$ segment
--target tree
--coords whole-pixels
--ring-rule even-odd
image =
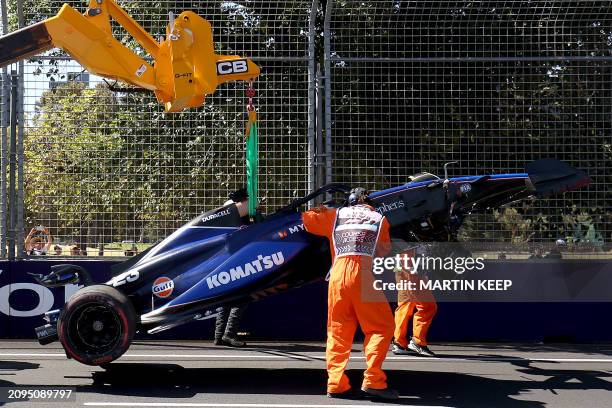
[[[117,128],[117,100],[111,92],[100,86],[90,89],[81,83],[67,82],[43,93],[32,121],[32,126],[27,128],[24,141],[25,155],[24,178],[26,222],[31,223],[46,222],[54,231],[54,235],[73,237],[79,242],[83,236],[88,236],[91,243],[95,243],[99,237],[107,236],[109,225],[120,221],[112,211],[123,199],[120,190],[133,187],[119,179],[120,187],[112,170],[118,168],[120,155],[124,142]]]

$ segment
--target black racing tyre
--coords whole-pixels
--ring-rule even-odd
[[[126,296],[115,288],[105,285],[93,285],[84,288],[75,293],[67,302],[60,315],[58,322],[58,332],[59,338],[68,356],[84,364],[91,365],[104,365],[120,357],[129,347],[135,332],[136,324],[136,314],[132,304]]]

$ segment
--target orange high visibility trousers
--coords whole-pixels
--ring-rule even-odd
[[[361,279],[369,279],[360,269],[361,257],[344,257],[337,260],[331,273],[328,291],[328,312],[326,356],[328,376],[327,392],[338,393],[347,391],[351,388],[348,378],[344,373],[347,365],[358,323],[365,336],[364,346],[367,368],[365,372],[362,386],[374,389],[383,389],[387,388],[386,376],[382,369],[382,365],[386,357],[393,334],[394,326],[391,308],[384,298],[377,302],[363,301]]]
[[[396,343],[405,348],[408,346],[407,335],[408,323],[413,316],[413,332],[412,337],[415,343],[421,346],[427,346],[427,334],[437,310],[437,304],[434,302],[425,302],[406,301],[399,302],[395,312],[395,327],[394,338]]]

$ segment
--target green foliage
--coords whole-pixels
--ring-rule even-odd
[[[122,199],[121,192],[116,190],[117,179],[108,171],[118,167],[118,161],[124,142],[116,127],[116,97],[102,86],[90,89],[79,83],[69,82],[43,94],[31,126],[26,129],[24,144],[25,152],[25,188],[26,222],[33,224],[40,220],[57,219],[59,224],[53,225],[61,235],[77,237],[84,233],[83,228],[104,228],[99,223]],[[128,187],[122,184],[119,189]]]
[[[520,214],[516,208],[504,208],[502,209],[493,211],[495,220],[501,225],[502,229],[507,234],[507,242],[514,244],[518,244],[528,242],[534,234],[533,229],[533,223],[531,219],[526,219]]]
[[[563,221],[566,233],[566,241],[571,244],[577,244],[582,247],[591,247],[601,249],[604,243],[604,239],[602,233],[596,230],[596,227],[592,215],[584,212],[578,212],[574,211],[574,214],[568,214],[563,217]]]
[[[222,151],[224,146],[233,145],[241,146],[241,133],[223,128],[206,129],[182,125],[186,119],[215,123],[209,116],[214,114],[212,109],[190,114],[163,115],[156,104],[148,114],[142,110],[150,96],[132,95],[119,98],[101,84],[92,89],[78,83],[68,82],[44,93],[25,137],[26,164],[25,179],[27,222],[32,223],[48,220],[56,235],[74,237],[77,241],[85,239],[89,243],[117,240],[127,237],[156,241],[196,212],[195,207],[211,196],[203,186],[208,185],[229,185],[233,174],[226,173],[228,160],[239,164],[242,156]]]

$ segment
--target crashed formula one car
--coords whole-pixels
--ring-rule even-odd
[[[242,227],[235,206],[230,205],[213,210],[196,218],[144,253],[116,266],[112,279],[101,285],[93,285],[87,271],[75,265],[56,265],[48,276],[34,276],[40,284],[50,287],[79,282],[85,286],[73,295],[61,310],[50,311],[44,316],[48,323],[35,330],[42,345],[59,339],[68,356],[84,364],[103,365],[120,357],[128,348],[136,331],[158,332],[185,323],[213,316],[217,307],[252,301],[323,278],[330,266],[329,247],[325,239],[307,233],[302,225],[300,207],[325,193],[339,192],[346,195],[350,187],[332,183],[267,216],[259,222]],[[560,161],[548,159],[527,164],[525,173],[461,177],[441,179],[428,173],[420,174],[404,185],[369,194],[372,204],[390,221],[392,237],[409,241],[453,241],[465,215],[493,208],[529,197],[556,194],[588,185],[590,179],[582,172]]]

